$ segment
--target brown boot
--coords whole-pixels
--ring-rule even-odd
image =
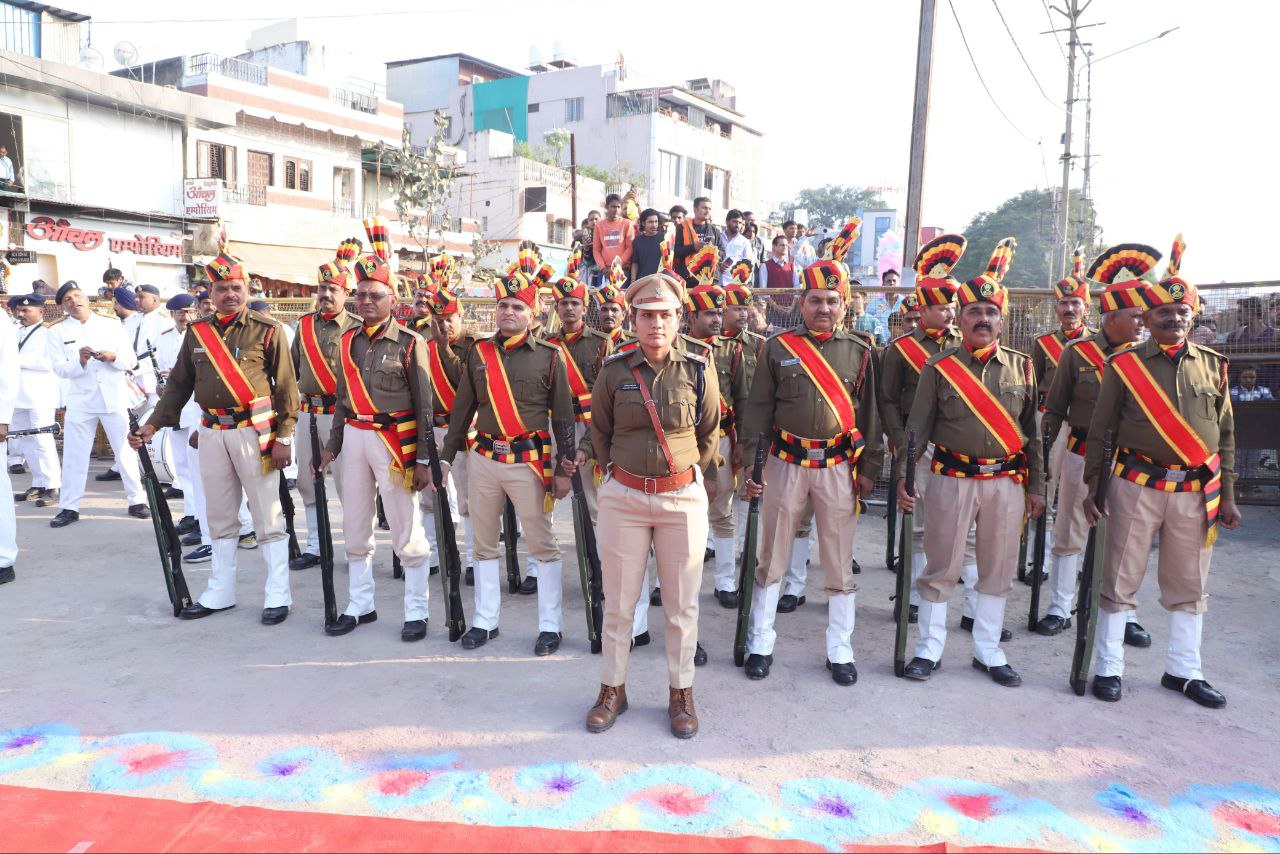
[[[586,717],[586,728],[592,733],[601,733],[611,728],[619,715],[626,711],[628,707],[624,685],[614,686],[601,685],[600,692],[596,703],[589,711]]]
[[[694,704],[692,687],[680,689],[676,688],[670,688],[669,713],[671,733],[678,738],[685,739],[691,738],[698,732],[698,720]]]

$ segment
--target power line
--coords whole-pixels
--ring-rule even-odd
[[[1048,96],[1025,56],[1002,12],[997,0],[992,0],[993,5],[1015,49],[1036,86],[1043,98],[1059,110],[1065,109]]]
[[[1047,0],[1041,0],[1041,4],[1047,18],[1049,25],[1051,31],[1055,30],[1056,24],[1051,13]],[[1055,43],[1059,51],[1065,63],[1067,59],[1066,53],[1055,31],[1051,32]]]
[[[955,20],[964,46],[972,65],[973,69],[992,104],[1013,130],[1030,143],[1038,144],[1037,140],[1030,137],[1019,128],[1010,118],[1000,106],[981,74],[957,13],[952,0],[947,1]]]

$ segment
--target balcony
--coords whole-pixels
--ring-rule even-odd
[[[370,206],[350,198],[334,198],[332,207],[332,211],[336,216],[353,219],[361,219],[374,216],[377,214],[367,212]]]
[[[374,115],[378,114],[378,100],[375,95],[344,89],[333,89],[331,97],[333,103],[359,112]]]
[[[224,57],[208,52],[187,57],[184,77],[197,77],[217,75],[256,85],[268,86],[268,67],[234,58]]]
[[[265,206],[267,202],[267,187],[263,185],[249,185],[226,182],[223,193],[224,201],[231,204],[243,204],[259,206]]]

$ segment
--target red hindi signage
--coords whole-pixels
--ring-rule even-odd
[[[105,231],[74,227],[70,221],[65,219],[54,219],[48,216],[40,216],[32,219],[26,226],[26,234],[29,239],[70,244],[80,251],[92,251],[102,246],[105,240],[111,253],[130,253],[143,256],[182,259],[182,243],[163,242],[160,237],[135,234],[131,237],[108,237]]]

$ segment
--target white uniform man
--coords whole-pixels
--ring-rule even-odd
[[[0,453],[7,457],[7,438],[8,428],[13,416],[13,403],[17,397],[20,373],[15,327],[9,323],[0,323]],[[16,515],[10,476],[6,467],[0,470],[0,585],[15,580],[15,564],[17,555],[16,532]]]
[[[89,459],[97,425],[101,424],[118,462],[128,504],[128,514],[137,518],[149,518],[150,514],[140,480],[137,456],[127,447],[126,438],[129,431],[128,412],[131,404],[137,405],[126,374],[137,367],[137,360],[120,320],[96,315],[90,310],[87,296],[73,283],[66,283],[57,291],[56,300],[68,316],[52,326],[55,373],[68,381],[64,430],[64,474],[59,504],[60,511],[50,523],[51,527],[60,528],[79,520],[79,504],[85,491]]]
[[[171,429],[170,447],[176,480],[175,486],[182,492],[183,517],[176,527],[179,534],[188,534],[199,526],[197,496],[198,467],[188,441],[199,421],[199,408],[190,403],[184,407],[179,426]],[[155,347],[155,357],[157,372],[157,389],[162,391],[164,380],[176,364],[188,323],[195,318],[195,297],[189,294],[178,294],[170,299],[165,306],[175,325],[161,333]]]
[[[15,431],[52,425],[60,394],[59,380],[53,372],[52,332],[43,324],[43,307],[46,298],[38,293],[9,298],[9,307],[21,325],[16,331],[20,372],[20,378],[10,428]],[[57,502],[61,485],[61,467],[52,432],[10,440],[10,449],[25,458],[32,474],[31,486],[24,492],[15,496],[17,501],[32,500],[40,507],[51,506]]]

